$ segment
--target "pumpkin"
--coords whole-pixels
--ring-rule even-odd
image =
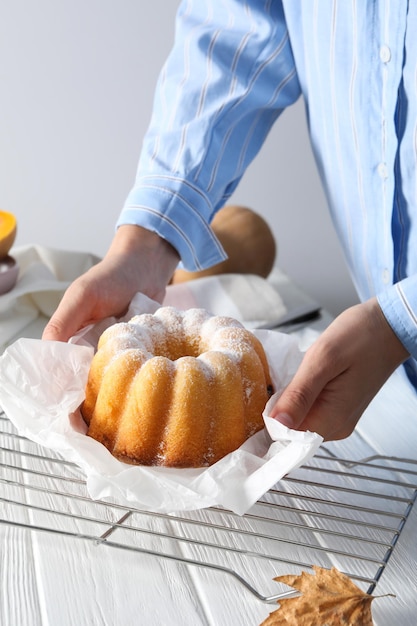
[[[276,243],[270,227],[264,219],[250,208],[228,204],[217,212],[211,224],[212,229],[219,240],[228,256],[226,260],[207,269],[194,272],[178,269],[174,273],[171,283],[176,284],[201,277],[227,273],[254,274],[267,278],[274,264],[276,255]]]
[[[13,245],[15,240],[17,227],[16,219],[13,214],[4,211],[0,211],[0,259],[7,257],[9,252]]]

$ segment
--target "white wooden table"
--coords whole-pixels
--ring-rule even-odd
[[[0,625],[5,626],[128,625],[132,624],[194,626],[256,626],[277,606],[264,603],[255,597],[232,576],[220,571],[185,564],[157,556],[100,545],[88,540],[57,533],[68,528],[68,520],[63,516],[56,516],[55,533],[28,530],[18,525],[49,523],[41,512],[20,506],[14,507],[3,502],[15,492],[7,483],[0,483],[0,518],[11,514],[16,523],[0,524],[0,565],[1,579]],[[346,441],[333,444],[328,448],[340,457],[357,460],[377,453],[417,459],[417,398],[400,374],[395,374],[369,408],[361,423],[357,433]],[[415,626],[417,622],[417,510],[414,506],[378,584],[375,594],[394,593],[396,598],[384,598],[373,602],[374,621],[377,626]],[[51,493],[34,496],[23,487],[23,497],[30,504],[54,506],[55,496]],[[72,532],[96,535],[101,533],[95,522],[71,521]],[[266,561],[257,564],[249,574],[256,583],[274,570]],[[80,516],[91,516],[91,502],[69,502],[67,509],[71,514],[75,507]],[[194,558],[196,546],[172,542],[174,554]],[[159,532],[172,532],[174,526],[168,519],[143,521]],[[56,463],[45,460],[40,463],[50,490],[50,479],[46,476],[60,471]],[[16,446],[16,455],[9,453],[8,459],[20,456],[19,449],[27,450],[26,443],[7,437],[8,445]],[[290,548],[283,546],[289,555],[302,560],[304,549],[295,542]],[[38,336],[44,320],[38,320],[25,331],[25,336]],[[202,528],[198,531],[203,541],[211,542],[217,531]],[[161,539],[151,534],[147,546],[161,552]],[[352,545],[341,538],[338,548],[350,550]],[[213,521],[209,512],[200,512],[200,519]],[[259,538],[258,547],[267,551],[270,545]],[[228,565],[233,558],[224,550],[224,563]],[[415,464],[409,483],[417,483]],[[250,529],[257,531],[257,521],[249,520]],[[65,468],[77,480],[79,471]],[[32,460],[29,456],[23,463],[31,468]],[[273,593],[275,583],[271,582],[267,593]],[[132,533],[131,544],[140,544]],[[324,550],[322,557],[326,564],[327,555]],[[30,486],[30,474],[24,481]],[[22,480],[16,471],[14,477]],[[306,538],[300,534],[300,542]]]

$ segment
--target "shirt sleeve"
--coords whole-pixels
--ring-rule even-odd
[[[417,359],[417,275],[413,275],[402,280],[381,293],[377,297],[379,304],[388,322],[404,346],[409,352],[411,356]]]
[[[232,194],[247,167],[261,147],[272,125],[282,110],[299,98],[300,89],[281,3],[255,0],[236,2],[232,0],[185,0],[180,6],[177,16],[174,46],[162,70],[157,85],[151,122],[145,137],[134,186],[128,196],[116,226],[134,223],[156,232],[172,244],[179,254],[185,268],[191,271],[203,269],[224,260],[225,254],[209,225],[213,216]]]

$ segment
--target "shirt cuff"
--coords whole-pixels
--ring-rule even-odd
[[[379,304],[388,322],[404,346],[415,360],[417,357],[417,275],[407,278],[395,284],[391,287],[377,296]]]
[[[187,181],[170,176],[158,175],[148,175],[137,180],[135,185],[128,197],[117,222],[116,227],[128,224],[134,224],[155,232],[170,243],[177,251],[180,256],[184,268],[189,271],[198,271],[212,266],[226,259],[227,255],[209,225],[213,212],[212,208],[203,192]]]

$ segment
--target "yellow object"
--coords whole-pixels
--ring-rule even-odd
[[[228,256],[226,260],[212,267],[201,271],[191,272],[180,269],[176,270],[172,278],[171,283],[175,284],[201,277],[226,273],[255,274],[265,278],[269,275],[274,263],[276,255],[276,243],[272,232],[266,221],[259,215],[247,207],[229,205],[222,208],[215,216],[211,225],[213,230]]]
[[[272,387],[266,355],[259,340],[236,320],[220,316],[212,316],[203,309],[178,310],[172,307],[160,307],[155,314],[143,314],[135,316],[127,323],[115,323],[102,334],[90,370],[81,412],[89,427],[87,434],[101,443],[117,458],[126,463],[172,467],[203,467],[211,465],[239,447],[252,435],[264,427],[262,412],[272,392]]]
[[[5,258],[8,254],[14,243],[16,235],[17,227],[17,223],[16,219],[14,215],[8,212],[0,211],[0,259]]]

